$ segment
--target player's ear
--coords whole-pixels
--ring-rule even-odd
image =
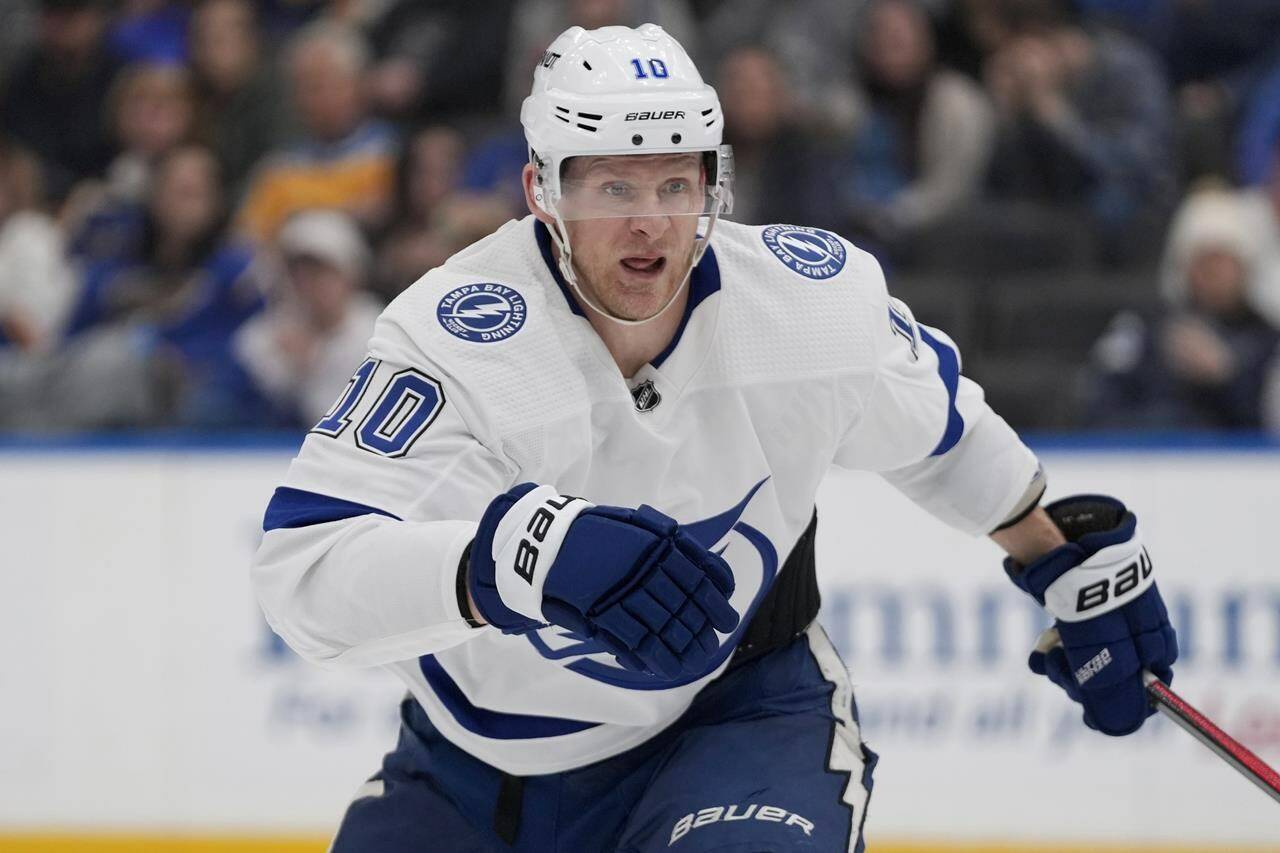
[[[522,182],[526,203],[530,212],[540,221],[548,225],[553,224],[554,220],[552,216],[540,208],[534,199],[534,192],[535,170],[532,164],[526,163],[522,172]]]

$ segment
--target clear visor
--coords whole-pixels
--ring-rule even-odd
[[[565,175],[560,182],[560,196],[556,204],[557,212],[565,221],[653,216],[669,217],[678,216],[700,217],[712,214],[720,208],[720,191],[717,186],[708,182],[707,171],[699,154],[650,156],[622,155],[606,157],[576,157],[566,161]]]

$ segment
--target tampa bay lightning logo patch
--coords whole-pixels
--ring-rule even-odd
[[[815,280],[827,279],[839,273],[845,264],[847,256],[846,248],[837,236],[825,230],[802,226],[784,225],[774,225],[765,228],[762,235],[765,244],[778,259],[796,273]]]
[[[511,287],[495,283],[476,283],[455,288],[443,297],[437,307],[437,317],[442,326],[451,334],[466,341],[481,343],[495,342],[511,337],[523,326],[527,315],[527,307],[523,296]]]

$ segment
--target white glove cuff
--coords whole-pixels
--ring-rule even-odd
[[[583,511],[595,505],[583,499],[562,497],[552,486],[542,485],[531,490],[518,500],[503,516],[496,527],[491,554],[495,564],[495,581],[500,598],[508,608],[530,618],[546,623],[541,607],[545,579],[554,562],[572,521]]]
[[[1053,617],[1064,622],[1080,622],[1115,610],[1134,600],[1149,588],[1154,582],[1151,560],[1142,545],[1139,532],[1135,529],[1133,537],[1127,541],[1103,548],[1076,567],[1064,573],[1047,588],[1044,596],[1046,609]]]

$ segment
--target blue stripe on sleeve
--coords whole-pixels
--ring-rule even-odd
[[[596,723],[544,716],[505,713],[477,707],[471,703],[433,655],[426,655],[419,658],[419,668],[430,687],[460,725],[472,732],[487,738],[510,740],[562,736],[594,728]]]
[[[914,339],[913,329],[911,323],[891,304],[889,307],[889,312],[892,322],[902,331]]]
[[[286,487],[279,487],[275,491],[266,510],[263,522],[264,532],[282,528],[297,528],[371,514],[402,520],[393,514],[377,508],[317,493]]]
[[[964,432],[964,421],[956,407],[956,402],[960,369],[958,354],[953,348],[934,337],[925,326],[920,324],[919,328],[922,339],[937,354],[939,375],[948,393],[948,409],[946,426],[943,436],[929,456],[936,456],[944,454],[957,444]]]

